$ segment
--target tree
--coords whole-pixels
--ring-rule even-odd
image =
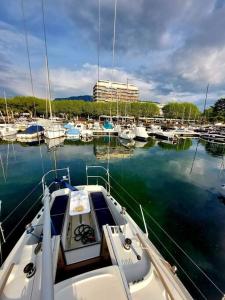
[[[216,116],[220,116],[225,117],[225,98],[219,98],[221,99],[217,100],[213,107],[213,112]]]
[[[170,102],[163,107],[163,112],[165,117],[167,118],[184,119],[188,120],[192,119],[196,119],[199,117],[200,113],[199,109],[198,108],[195,104],[187,102]]]

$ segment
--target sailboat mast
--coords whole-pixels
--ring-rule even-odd
[[[6,96],[5,89],[4,91],[4,97],[5,101],[6,113],[8,122],[9,124],[9,119],[8,108]]]
[[[50,118],[52,121],[52,113],[51,100],[52,96],[51,98],[50,80],[49,68],[48,57],[47,42],[46,33],[45,22],[44,5],[44,0],[42,0],[42,16],[43,28],[44,36],[45,52],[45,60],[47,76],[48,92],[49,108]]]

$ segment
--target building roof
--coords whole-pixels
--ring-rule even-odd
[[[129,89],[138,91],[138,89],[135,85],[127,83],[113,82],[105,80],[100,80],[96,82],[97,87],[98,86],[102,86],[110,88],[110,87],[123,89],[127,89],[127,88]]]

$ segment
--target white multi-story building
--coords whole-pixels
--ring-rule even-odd
[[[139,100],[139,90],[135,85],[126,83],[113,82],[101,80],[97,81],[93,88],[93,100],[96,101],[115,101],[119,100],[120,101],[131,102],[135,102]]]

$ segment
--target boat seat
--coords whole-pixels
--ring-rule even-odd
[[[109,209],[106,201],[104,196],[102,192],[91,192],[90,195],[97,220],[100,232],[102,232],[102,227],[107,224],[111,226],[115,226],[116,225],[112,215]]]
[[[93,192],[92,194],[91,192],[91,197],[94,209],[96,210],[97,209],[108,208],[106,201],[103,194],[101,193],[103,192]]]
[[[63,223],[68,201],[68,195],[63,195],[61,196],[57,196],[54,201],[52,205],[50,213],[51,217],[52,225],[52,235],[60,235],[62,230]]]

